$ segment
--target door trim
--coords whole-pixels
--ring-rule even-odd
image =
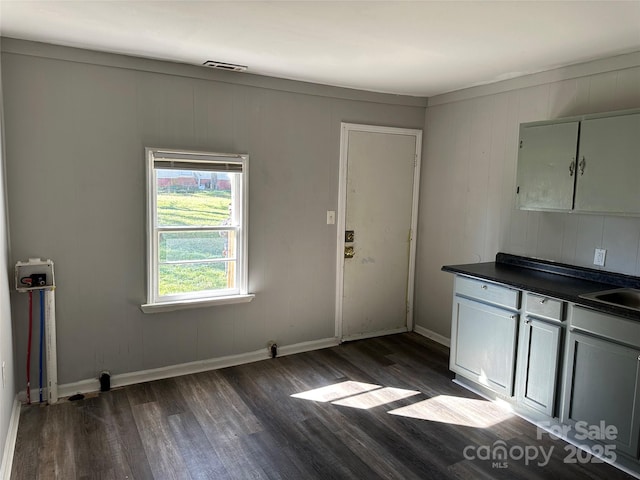
[[[412,207],[409,246],[409,259],[407,285],[407,304],[406,331],[412,331],[414,326],[413,315],[417,221],[417,216],[419,197],[420,173],[422,142],[422,130],[368,125],[341,122],[338,197],[338,209],[336,214],[337,238],[336,273],[335,337],[343,342],[343,315],[344,267],[344,233],[346,226],[347,169],[348,139],[349,133],[353,131],[414,136],[416,140],[416,145],[413,182]],[[358,336],[364,338],[363,334]]]

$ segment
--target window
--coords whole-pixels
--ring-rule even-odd
[[[224,154],[147,148],[148,214],[148,304],[142,306],[145,312],[168,306],[195,306],[207,301],[214,303],[236,303],[233,301],[249,301],[253,297],[247,294],[247,211],[248,155]]]

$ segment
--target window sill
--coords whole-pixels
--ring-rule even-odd
[[[141,310],[145,313],[156,313],[167,312],[185,309],[197,308],[201,308],[213,306],[226,305],[251,302],[255,296],[255,294],[240,294],[238,295],[234,295],[222,297],[176,301],[160,303],[144,304],[140,306]]]

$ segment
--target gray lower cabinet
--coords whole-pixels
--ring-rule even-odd
[[[519,315],[514,311],[485,303],[484,294],[494,302],[517,301],[517,291],[493,284],[462,278],[456,278],[457,292],[463,292],[467,295],[475,295],[480,301],[455,294],[452,325],[450,369],[460,375],[501,394],[512,396],[514,387],[517,326]]]
[[[621,343],[630,341],[636,333],[629,335],[632,330],[636,329],[640,331],[640,324],[617,317],[576,306],[573,310],[571,322],[572,328],[568,335],[567,350],[567,366],[565,370],[562,419],[563,423],[577,427],[577,422],[581,422],[581,429],[597,426],[601,432],[604,426],[614,426],[617,430],[616,438],[595,438],[605,445],[615,445],[616,449],[637,459],[640,435],[640,348]]]
[[[557,385],[557,379],[560,353],[562,326],[528,316],[522,319],[520,330],[518,370],[518,381],[517,398],[519,402],[550,417],[555,417],[555,412]]]
[[[559,300],[527,292],[524,296],[523,309],[525,313],[521,321],[519,335],[516,386],[518,402],[544,414],[549,417],[555,417],[556,410],[561,351],[561,344],[564,328],[563,324],[565,308],[565,303]]]
[[[450,358],[450,369],[458,375],[511,399],[506,399],[535,418],[557,418],[566,430],[568,437],[586,445],[600,441],[606,458],[620,454],[637,460],[640,456],[640,322],[606,313],[577,304],[571,303],[462,275],[456,275],[454,290]]]

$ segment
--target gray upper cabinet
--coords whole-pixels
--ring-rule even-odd
[[[518,193],[517,197],[518,207],[524,209],[571,210],[573,203],[573,196],[576,153],[579,128],[579,121],[539,125],[532,125],[522,124],[520,131],[520,136],[517,177],[518,187]]]
[[[578,171],[574,209],[578,211],[616,214],[620,213],[640,215],[640,113],[625,115],[582,120],[581,125]]]
[[[520,124],[520,132],[517,177],[517,208],[530,210],[573,211],[588,213],[631,215],[640,215],[640,184],[637,180],[640,176],[640,110],[632,110],[549,121]]]

